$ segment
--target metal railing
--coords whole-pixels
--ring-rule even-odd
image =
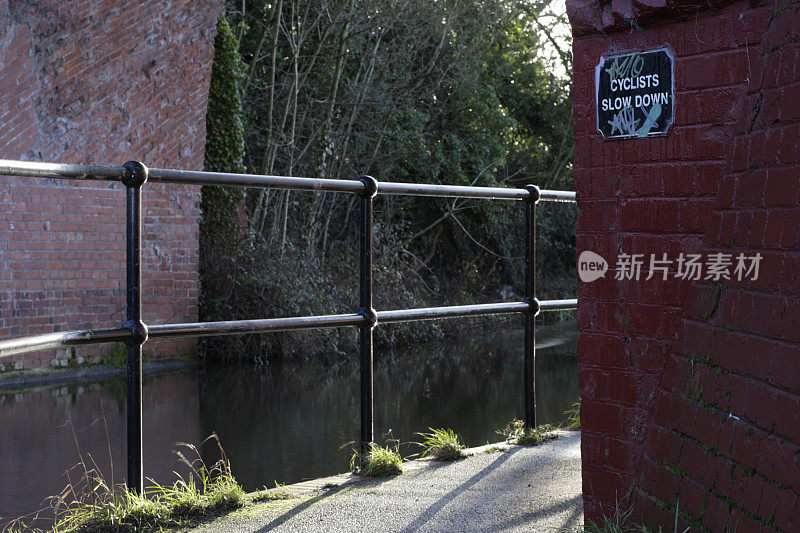
[[[127,347],[127,485],[141,494],[143,486],[142,437],[142,346],[149,339],[276,332],[318,328],[356,326],[360,329],[361,450],[373,441],[373,330],[378,324],[507,313],[522,313],[525,317],[524,394],[524,422],[530,427],[535,427],[535,317],[541,311],[575,309],[578,300],[555,300],[539,301],[535,296],[535,244],[536,204],[540,201],[575,201],[575,192],[542,190],[532,184],[522,188],[507,188],[379,182],[367,175],[358,180],[321,179],[160,169],[148,169],[143,163],[132,161],[120,167],[110,167],[0,160],[0,175],[58,179],[120,181],[126,188],[126,321],[120,327],[112,329],[57,332],[0,341],[0,358],[34,351],[109,342],[125,342]],[[352,193],[360,196],[359,240],[360,244],[360,307],[355,313],[334,315],[170,324],[146,326],[141,317],[141,270],[142,186],[147,182],[230,186]],[[372,307],[372,258],[373,200],[379,194],[486,199],[520,200],[525,202],[526,252],[526,283],[525,298],[519,302],[378,311]]]

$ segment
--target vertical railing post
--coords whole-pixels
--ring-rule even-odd
[[[377,315],[375,310],[372,306],[372,237],[373,199],[377,193],[377,182],[372,176],[363,176],[360,180],[364,185],[360,201],[360,216],[359,229],[360,251],[360,293],[359,302],[360,308],[358,313],[364,316],[364,322],[360,327],[360,379],[361,407],[360,420],[361,424],[359,448],[362,454],[367,452],[370,445],[374,441],[373,402],[373,330],[377,322]]]
[[[528,310],[525,316],[524,377],[524,423],[527,428],[536,428],[535,362],[535,318],[539,311],[539,305],[536,296],[535,271],[536,245],[536,204],[540,197],[540,189],[534,185],[528,185],[524,188],[530,192],[525,201],[526,248],[525,261],[525,270],[526,288],[524,301],[529,304]]]
[[[143,495],[142,417],[142,382],[141,377],[142,367],[142,347],[148,336],[147,328],[141,319],[141,230],[142,226],[141,201],[141,190],[148,177],[148,168],[140,162],[131,161],[124,165],[125,171],[122,181],[126,188],[126,321],[123,327],[130,330],[132,335],[127,344],[127,486],[131,490]]]

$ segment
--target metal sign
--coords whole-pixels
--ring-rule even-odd
[[[604,138],[643,138],[666,133],[674,118],[674,96],[673,57],[666,48],[648,51],[608,56],[602,56],[595,72],[597,127]]]

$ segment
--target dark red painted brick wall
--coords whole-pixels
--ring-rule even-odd
[[[222,3],[215,0],[86,1],[74,0],[0,0],[0,158],[115,165],[137,158],[149,166],[201,169],[203,164],[206,104],[216,22]],[[77,328],[117,326],[124,321],[124,188],[118,184],[69,182],[4,177],[0,179],[0,338]],[[146,184],[144,191],[144,321],[154,323],[196,320],[199,291],[197,242],[198,238],[199,192],[197,187]],[[187,352],[193,343],[148,343],[146,349],[155,355]],[[51,365],[53,352],[22,355],[10,363],[30,367]]]
[[[594,250],[614,265],[619,252],[667,255],[674,260],[681,253],[762,254],[758,280],[687,281],[615,280],[612,271],[603,279],[582,285],[579,298],[579,364],[582,411],[583,488],[586,517],[597,521],[619,501],[622,507],[633,506],[633,519],[671,531],[676,503],[680,507],[681,521],[697,530],[724,531],[800,531],[800,207],[800,15],[798,2],[681,2],[614,0],[601,8],[594,0],[567,0],[574,33],[575,177],[579,209],[577,251]],[[594,68],[603,53],[661,47],[669,47],[675,55],[675,122],[666,137],[604,141],[595,129]]]

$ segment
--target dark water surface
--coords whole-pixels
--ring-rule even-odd
[[[181,372],[146,377],[143,390],[145,475],[163,483],[174,480],[174,471],[184,472],[173,451],[178,442],[197,444],[214,431],[218,434],[237,478],[248,490],[348,471],[352,442],[359,434],[359,375],[356,355],[331,368],[311,358],[278,366],[208,365]],[[460,434],[469,447],[502,440],[496,432],[522,413],[522,331],[508,327],[493,335],[425,345],[387,353],[375,352],[375,432],[380,442],[387,433],[404,443],[421,439],[414,433],[447,426]],[[96,465],[110,481],[123,482],[125,473],[125,384],[121,378],[97,383],[0,392],[0,518],[13,518],[42,507],[44,498],[62,491],[68,480],[64,472],[81,460]],[[564,419],[564,413],[578,397],[575,322],[537,327],[537,414],[539,423],[558,423]],[[202,447],[207,462],[217,457],[212,446]],[[411,444],[400,446],[406,456],[418,452]],[[79,478],[82,471],[72,470],[70,478]]]

